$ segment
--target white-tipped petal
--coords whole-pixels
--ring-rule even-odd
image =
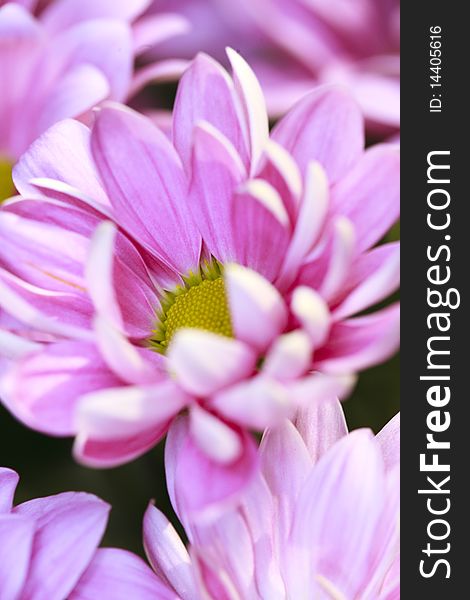
[[[233,330],[236,337],[249,344],[262,352],[284,328],[287,321],[287,311],[283,300],[276,288],[260,275],[253,270],[236,264],[229,264],[224,270],[225,283],[230,309]]]
[[[321,296],[314,289],[304,286],[297,287],[293,294],[291,307],[294,314],[310,337],[312,343],[315,349],[322,345],[327,338],[330,327],[331,318],[328,306]]]

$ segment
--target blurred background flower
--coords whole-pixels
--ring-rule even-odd
[[[278,118],[318,83],[331,82],[342,84],[351,90],[360,104],[368,121],[369,130],[375,135],[383,136],[399,130],[399,0],[238,0],[156,0],[151,10],[172,9],[186,16],[193,25],[191,32],[181,41],[166,44],[162,50],[172,56],[191,56],[201,49],[223,61],[224,46],[230,45],[240,52],[250,63],[264,88],[271,118]]]
[[[0,9],[0,202],[14,193],[11,172],[12,165],[38,136],[57,121],[67,117],[86,119],[89,111],[106,98],[127,102],[150,81],[165,81],[177,78],[187,62],[179,60],[157,61],[138,69],[134,62],[141,53],[173,36],[184,33],[190,26],[182,16],[165,13],[142,18],[142,13],[150,2],[145,0],[131,0],[124,2],[111,2],[107,0],[64,0],[47,3],[40,11],[35,3],[4,2]]]

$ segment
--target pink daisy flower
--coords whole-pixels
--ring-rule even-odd
[[[225,482],[221,489],[235,492],[252,474],[257,450],[247,430],[262,430],[292,415],[299,405],[315,402],[326,394],[343,396],[353,383],[352,373],[388,358],[398,345],[398,306],[356,316],[389,295],[398,286],[398,244],[373,247],[398,217],[398,151],[386,144],[364,151],[362,116],[356,104],[344,93],[328,88],[316,90],[283,119],[269,137],[267,117],[260,88],[251,70],[237,53],[229,52],[235,70],[233,80],[210,58],[200,55],[182,77],[174,110],[173,143],[146,118],[118,105],[100,109],[91,130],[74,120],[55,125],[34,144],[15,167],[15,184],[25,198],[7,203],[0,215],[2,242],[0,253],[1,350],[4,356],[1,392],[5,403],[24,423],[50,434],[76,436],[75,453],[79,460],[95,466],[115,465],[132,459],[157,443],[181,409],[189,409],[191,437],[209,457],[213,474]]]
[[[269,112],[274,117],[279,117],[316,85],[323,82],[334,82],[347,86],[359,102],[373,132],[386,133],[399,129],[399,0],[242,0],[235,4],[229,0],[167,0],[166,5],[186,16],[194,25],[191,34],[178,44],[168,42],[165,49],[170,54],[192,56],[196,50],[204,50],[222,60],[224,46],[229,44],[238,49],[246,56],[261,82],[267,97]],[[153,5],[161,10],[161,1]]]
[[[150,564],[164,586],[169,597],[181,600],[236,600],[258,598],[273,600],[298,599],[353,600],[397,600],[399,596],[399,464],[399,416],[395,417],[375,438],[369,430],[358,430],[348,434],[340,404],[326,401],[301,413],[296,428],[289,420],[266,432],[259,451],[261,467],[250,487],[245,490],[235,506],[205,520],[195,516],[193,509],[207,486],[206,471],[197,458],[198,450],[183,443],[189,423],[186,417],[181,418],[168,439],[166,457],[167,480],[173,505],[185,527],[189,542],[188,550],[167,518],[151,504],[144,517],[144,545]],[[99,597],[107,571],[98,567],[82,579],[77,589],[86,598]],[[134,598],[150,598],[148,578],[135,583]],[[119,590],[118,583],[129,575],[125,573],[111,589]]]
[[[188,23],[179,15],[167,14],[139,17],[149,4],[150,0],[132,0],[124,2],[112,2],[108,0],[65,0],[50,3],[36,16],[31,12],[37,3],[0,3],[0,78],[3,86],[0,101],[0,201],[15,193],[11,178],[11,166],[34,140],[51,125],[66,117],[83,118],[92,107],[106,99],[127,101],[150,80],[166,79],[179,75],[186,62],[171,60],[160,61],[138,70],[134,69],[134,60],[143,50],[188,29]]]

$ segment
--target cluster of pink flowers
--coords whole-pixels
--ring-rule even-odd
[[[243,22],[259,42],[226,49],[230,73],[206,53],[191,54],[191,46],[204,47],[197,29],[201,3],[93,0],[51,0],[44,2],[0,2],[0,202],[0,374],[0,401],[27,426],[52,436],[74,436],[74,457],[89,467],[113,467],[135,459],[167,436],[165,461],[169,496],[189,539],[188,550],[164,516],[151,504],[144,518],[144,545],[151,567],[126,550],[98,548],[110,508],[92,494],[65,493],[12,506],[18,476],[10,469],[0,470],[0,599],[102,599],[265,600],[318,598],[388,600],[398,598],[398,416],[375,439],[368,429],[348,433],[339,400],[347,397],[359,372],[392,356],[399,344],[399,304],[378,308],[399,286],[399,242],[381,243],[399,215],[399,148],[387,141],[365,148],[365,124],[378,123],[384,132],[397,131],[394,59],[386,54],[396,50],[396,3],[361,1],[357,13],[345,2],[244,0],[230,26],[235,31]],[[129,103],[149,83],[180,78],[171,115],[165,117],[144,97]],[[289,55],[277,64],[274,75],[271,52]],[[222,25],[216,31],[225,44],[233,39]],[[270,129],[269,116],[286,114]],[[314,84],[340,79],[344,86]],[[220,1],[218,10],[227,11],[230,3]]]
[[[105,527],[109,506],[94,496],[81,493],[66,493],[30,501],[12,508],[12,499],[18,476],[9,469],[0,470],[0,589],[2,599],[46,597],[50,600],[126,599],[195,600],[270,599],[354,598],[393,600],[399,598],[398,508],[399,504],[398,451],[399,419],[395,418],[374,438],[369,430],[359,430],[348,434],[340,404],[326,399],[322,404],[300,411],[294,423],[286,421],[266,431],[259,450],[260,466],[256,476],[230,511],[219,512],[208,521],[195,519],[191,509],[193,491],[205,484],[197,471],[188,470],[188,449],[185,443],[188,418],[179,420],[168,441],[166,462],[168,486],[173,506],[185,528],[190,543],[187,549],[172,525],[156,507],[150,504],[145,514],[143,526],[144,546],[151,569],[138,556],[116,548],[97,548]]]

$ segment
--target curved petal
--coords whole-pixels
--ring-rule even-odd
[[[296,277],[298,269],[303,260],[313,248],[321,232],[327,213],[329,197],[329,190],[326,175],[320,164],[313,162],[308,165],[305,177],[305,187],[291,240],[282,267],[281,273],[275,284],[283,288],[288,287]]]
[[[154,506],[150,504],[145,513],[143,526],[144,544],[146,554],[151,565],[156,574],[176,591],[179,597],[185,600],[198,600],[199,594],[194,578],[190,557],[184,545],[173,526],[163,514]]]
[[[226,464],[231,463],[239,457],[243,449],[240,440],[239,436],[235,431],[216,416],[199,407],[196,403],[191,407],[190,414],[190,432],[193,439],[204,453],[213,460],[222,464]]]
[[[251,373],[255,365],[256,357],[253,351],[242,342],[198,329],[180,329],[175,335],[170,344],[167,355],[169,372],[173,374],[182,387],[190,393],[200,396],[206,396],[212,394],[218,390],[239,380]]]
[[[99,548],[88,567],[69,596],[68,600],[91,600],[97,598],[111,598],[115,600],[127,600],[134,598],[141,600],[179,600],[179,597],[174,590],[159,579],[145,563],[141,558],[125,550],[113,548]]]
[[[179,158],[165,135],[156,128],[151,121],[126,108],[117,106],[103,108],[98,114],[92,133],[91,144],[93,155],[115,211],[117,222],[151,253],[171,267],[184,274],[198,266],[201,241],[200,236],[185,204],[187,189],[185,178]]]
[[[289,224],[289,219],[281,198],[276,190],[265,181],[258,179],[249,181],[234,195],[232,207],[232,224],[234,240],[235,260],[241,264],[251,268],[261,274],[269,281],[274,281],[279,273],[285,253],[288,247],[290,235]],[[275,253],[271,250],[275,248]]]
[[[348,430],[344,413],[341,403],[335,398],[330,398],[323,402],[310,402],[299,408],[296,414],[294,421],[295,426],[299,432],[308,450],[312,460],[315,463],[339,440],[348,434]]]
[[[242,158],[244,165],[247,161],[247,152],[242,130],[235,105],[233,84],[225,70],[215,60],[200,52],[192,62],[180,81],[174,107],[174,120],[173,137],[175,146],[179,153],[186,168],[189,168],[194,127],[201,121],[208,122],[225,137],[230,141]]]
[[[207,122],[200,122],[194,127],[191,160],[191,176],[189,200],[189,208],[198,227],[208,251],[221,262],[233,260],[235,256],[231,217],[232,197],[239,184],[246,178],[245,169],[233,145],[220,132]]]
[[[400,207],[399,203],[400,185],[399,181],[400,169],[400,157],[398,148],[388,144],[374,146],[368,149],[354,167],[334,188],[331,195],[331,214],[346,216],[353,224],[356,232],[357,250],[362,251],[374,245],[398,219]]]
[[[256,172],[259,161],[263,153],[269,138],[269,124],[265,101],[261,87],[254,73],[248,64],[239,53],[230,48],[226,48],[226,52],[232,67],[234,84],[239,97],[243,113],[245,118],[249,142],[251,167],[250,172],[252,175]]]
[[[41,350],[25,357],[16,364],[9,375],[9,384],[8,405],[17,417],[34,429],[53,435],[72,435],[76,432],[75,417],[78,400],[82,395],[93,391],[120,385],[120,380],[109,370],[95,347],[84,342],[64,342],[47,345]]]
[[[262,473],[273,496],[277,513],[274,518],[275,526],[279,531],[281,546],[286,545],[294,514],[297,500],[303,485],[309,474],[312,466],[312,462],[304,442],[292,423],[287,420],[275,427],[268,429],[264,435],[259,449]]]
[[[313,563],[304,576],[310,580],[309,590],[314,584],[314,578],[320,575],[347,598],[361,597],[361,591],[368,582],[371,575],[369,571],[374,552],[374,539],[385,504],[385,480],[381,458],[370,431],[359,430],[343,438],[324,455],[305,483],[298,499],[292,530],[292,544],[309,550],[314,539],[316,551],[313,555]],[[300,572],[305,565],[296,565]]]
[[[299,286],[294,291],[292,295],[291,308],[293,313],[309,336],[312,344],[314,348],[318,348],[324,343],[328,336],[331,323],[331,317],[328,306],[321,296],[311,288],[304,286]]]
[[[26,580],[28,575],[28,568],[30,564],[34,533],[34,522],[31,518],[10,514],[0,514],[0,597],[4,600],[16,600],[23,597],[22,592]]]
[[[20,193],[27,197],[38,195],[38,189],[30,183],[34,178],[45,178],[65,183],[80,191],[102,205],[109,207],[110,203],[99,179],[90,150],[90,130],[84,125],[75,120],[67,119],[54,125],[37,139],[22,156],[13,170],[13,179],[16,187]]]
[[[151,386],[127,387],[102,389],[82,396],[77,412],[76,421],[76,427],[81,437],[96,440],[107,441],[115,441],[118,446],[119,440],[133,437],[150,429],[159,430],[188,403],[190,399],[170,380]]]
[[[18,474],[12,469],[0,467],[0,514],[7,513],[11,510],[15,492],[19,479]]]
[[[376,439],[382,451],[387,471],[389,471],[400,462],[400,413],[397,413],[379,432],[376,437]]]
[[[211,399],[210,406],[230,421],[244,427],[248,427],[262,431],[267,427],[278,424],[283,419],[289,417],[294,408],[286,388],[283,384],[268,376],[261,375],[240,383],[218,393]]]
[[[129,437],[113,439],[93,439],[79,433],[75,439],[73,450],[74,456],[78,462],[88,467],[99,468],[106,468],[119,466],[132,461],[154,447],[165,434],[168,428],[169,423],[167,422],[159,428],[152,427],[150,430],[141,431],[136,435]]]
[[[35,533],[28,576],[23,592],[24,596],[36,600],[61,600],[69,594],[92,559],[106,526],[110,507],[106,503],[94,496],[84,493],[69,492],[33,500],[18,505],[13,513],[35,519]],[[54,564],[54,570],[49,567]]]
[[[275,341],[266,356],[262,369],[263,374],[269,375],[274,378],[281,381],[286,381],[296,379],[306,373],[310,366],[312,357],[312,346],[310,338],[304,331],[299,330],[295,330],[278,337]]]
[[[348,320],[334,325],[331,330],[328,342],[318,352],[315,356],[315,367],[320,370],[331,373],[350,373],[380,363],[395,352],[399,344],[399,323],[400,315],[399,305],[395,304],[383,310],[367,316]]]
[[[304,174],[310,161],[317,161],[325,170],[330,184],[334,184],[342,178],[360,157],[364,147],[364,130],[363,119],[359,107],[349,95],[338,88],[327,86],[322,86],[313,91],[296,105],[275,127],[272,134],[273,139],[285,147],[296,160]]]
[[[400,276],[400,243],[396,242],[379,246],[366,253],[362,254],[353,264],[349,275],[344,287],[349,290],[342,301],[333,311],[333,317],[336,321],[360,312],[365,309],[384,299],[398,287]]]
[[[224,278],[230,310],[232,325],[235,336],[262,353],[269,345],[283,330],[287,323],[287,310],[281,296],[275,287],[255,271],[236,264],[228,264],[224,270]]]
[[[227,504],[234,502],[239,495],[249,484],[256,472],[257,462],[257,456],[256,447],[251,437],[245,432],[239,432],[241,442],[243,450],[239,458],[231,464],[221,464],[213,461],[196,445],[189,432],[189,424],[187,418],[182,417],[173,425],[167,438],[165,460],[167,475],[175,500],[175,506],[182,516],[183,522],[196,518],[201,519],[211,518],[223,511]],[[171,435],[171,430],[176,427],[177,436]]]

